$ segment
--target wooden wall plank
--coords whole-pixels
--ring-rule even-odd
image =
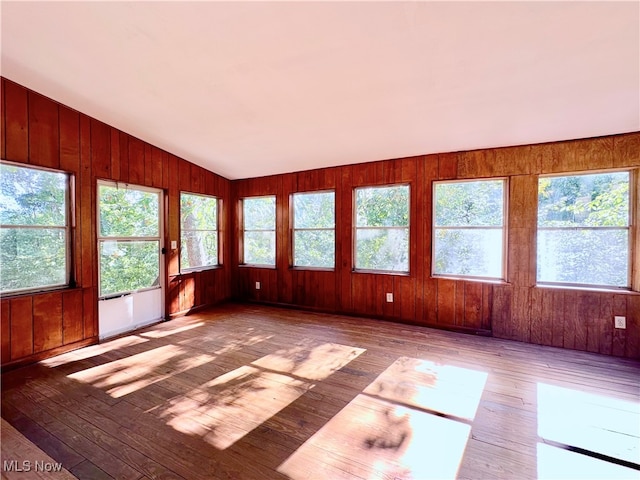
[[[93,177],[100,179],[107,179],[111,178],[111,134],[110,127],[105,124],[94,119],[90,119],[91,163]]]
[[[624,356],[626,349],[627,330],[614,328],[612,343],[612,355],[617,356]],[[627,317],[627,296],[623,295],[614,295],[613,302],[613,316],[622,316]]]
[[[11,333],[10,302],[11,301],[5,298],[0,298],[0,324],[1,328],[0,333],[0,358],[1,364],[7,364],[11,359]]]
[[[599,319],[602,325],[600,333],[599,352],[606,355],[611,355],[613,343],[613,333],[614,327],[613,318],[613,305],[614,295],[603,295],[600,304],[600,310]]]
[[[148,143],[144,143],[144,161],[143,159],[144,166],[144,186],[153,186],[153,181],[154,169],[152,147]]]
[[[128,183],[130,178],[129,173],[130,165],[129,158],[129,135],[123,132],[119,132],[119,142],[120,152],[119,156],[120,164],[120,173],[118,178],[115,178],[115,180],[119,180],[123,182]]]
[[[60,151],[60,168],[66,171],[78,174],[80,170],[80,154],[79,113],[64,106],[59,106],[59,113]]]
[[[437,279],[437,324],[455,325],[455,315],[456,281],[447,279]]]
[[[94,285],[94,258],[98,258],[94,255],[96,248],[94,241],[94,237],[95,230],[92,226],[95,216],[93,199],[95,195],[94,191],[95,187],[92,175],[92,171],[90,133],[90,118],[84,115],[80,115],[80,158],[81,166],[79,183],[80,213],[80,229],[79,229],[81,245],[80,251],[81,265],[81,275],[78,280],[83,287],[90,287]]]
[[[612,156],[613,166],[617,168],[636,166],[640,166],[640,132],[632,133],[613,137],[613,152]]]
[[[34,353],[38,353],[62,346],[63,342],[62,294],[61,291],[33,296],[33,337]]]
[[[10,305],[10,315],[11,330],[10,334],[11,342],[11,360],[16,360],[27,356],[33,354],[33,297],[29,296],[11,298]]]
[[[90,287],[83,289],[83,322],[84,338],[88,339],[98,335],[97,301],[97,288]]]
[[[159,148],[155,147],[151,147],[151,153],[152,175],[152,181],[151,186],[158,188],[163,188],[164,185],[163,180],[163,152]]]
[[[128,182],[137,185],[145,185],[145,150],[144,143],[140,140],[132,136],[128,136]]]
[[[0,158],[5,159],[7,158],[6,153],[6,127],[5,94],[5,84],[6,82],[4,78],[0,78]]]
[[[5,159],[18,162],[28,163],[29,159],[28,124],[28,93],[25,88],[10,81],[5,81],[4,104],[6,120],[5,121]]]
[[[475,282],[465,282],[465,294],[463,298],[464,302],[464,326],[469,328],[480,329],[482,328],[481,316],[482,308],[482,284]]]
[[[28,121],[29,155],[30,163],[39,166],[51,168],[60,168],[59,130],[58,107],[56,103],[45,97],[30,91],[28,95],[28,104],[29,108]]]
[[[627,314],[626,318],[627,328],[627,338],[625,352],[625,356],[631,358],[640,359],[640,296],[635,295],[627,297]],[[612,323],[610,319],[608,323]]]
[[[81,289],[74,289],[63,292],[62,297],[63,327],[63,334],[62,343],[65,345],[83,340],[84,336],[83,309],[83,297]]]
[[[457,178],[458,174],[457,170],[458,164],[458,158],[457,154],[453,153],[445,153],[441,154],[438,154],[438,179],[441,180],[453,179]]]
[[[122,180],[121,175],[121,162],[120,157],[121,153],[120,144],[120,132],[116,129],[110,126],[109,130],[110,140],[110,167],[111,179],[117,181]]]

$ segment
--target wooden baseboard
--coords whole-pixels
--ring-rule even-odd
[[[11,370],[30,364],[64,353],[91,345],[99,343],[99,337],[95,336],[90,338],[59,347],[34,354],[11,361],[1,366],[1,371],[4,372]]]
[[[404,324],[420,326],[442,330],[489,337],[492,337],[492,331],[490,330],[451,325],[446,325],[426,323],[409,320],[398,317],[392,317],[367,314],[362,314],[351,312],[345,312],[337,310],[324,309],[316,307],[277,302],[273,302],[242,299],[235,299],[234,301],[240,303],[262,305],[320,313],[349,316],[360,318],[368,318]]]

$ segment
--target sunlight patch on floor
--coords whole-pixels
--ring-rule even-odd
[[[590,451],[640,465],[640,403],[622,400],[600,395],[542,383],[538,383],[537,395],[538,417],[538,434],[540,438]]]
[[[215,360],[215,356],[203,355],[193,356],[192,351],[173,345],[167,345],[87,369],[68,375],[68,377],[101,389],[114,398],[119,398],[157,382],[161,381],[177,374]]]
[[[278,471],[294,480],[334,478],[391,479],[408,479],[455,478],[460,465],[471,429],[470,425],[455,419],[443,418],[440,414],[473,420],[487,379],[487,373],[413,358],[400,357],[382,373],[353,400],[279,466]]]
[[[290,374],[299,377],[311,380],[322,380],[341,368],[366,351],[365,349],[332,343],[317,344],[307,341],[294,346],[288,349],[284,349],[256,360],[252,364],[266,369]]]
[[[305,343],[286,350],[282,350],[215,378],[182,396],[170,400],[159,415],[166,423],[181,432],[199,436],[217,449],[226,449],[296,400],[314,386],[313,381],[323,380],[366,350],[332,343],[316,345]]]
[[[309,479],[337,479],[341,478],[378,479],[409,478],[430,479],[455,478],[470,431],[469,425],[361,394],[336,415],[284,462],[278,467],[278,471],[294,480]]]
[[[139,335],[143,337],[154,338],[162,338],[186,331],[187,331],[204,326],[206,324],[203,322],[198,322],[196,323],[170,328],[168,328],[162,324],[160,328],[153,328],[145,331],[139,334]]]
[[[538,443],[537,450],[537,464],[538,480],[555,480],[559,479],[568,480],[631,480],[640,478],[640,472],[627,467],[595,458],[582,454],[542,443]]]
[[[180,398],[170,400],[169,405],[162,413],[161,418],[165,418],[167,424],[184,433],[197,434],[214,447],[225,450],[249,432],[294,401],[311,388],[313,384],[294,379],[286,375],[263,371],[255,367],[245,366],[217,378]]]
[[[364,390],[365,393],[401,403],[465,419],[473,420],[475,416],[487,378],[487,373],[449,365],[441,365],[431,361],[405,357],[401,357],[384,371],[381,375]]]
[[[108,341],[100,344],[89,346],[41,361],[42,364],[50,367],[54,367],[102,355],[109,352],[129,347],[148,342],[148,339],[141,338],[135,334],[130,336],[122,337]]]

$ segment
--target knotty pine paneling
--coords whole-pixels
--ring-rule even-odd
[[[277,236],[278,241],[277,268],[268,270],[233,266],[233,296],[239,299],[287,304],[326,311],[378,317],[444,328],[477,331],[512,340],[629,357],[640,357],[640,293],[613,293],[536,287],[537,181],[540,174],[574,172],[640,166],[640,132],[621,135],[555,143],[437,154],[375,162],[231,182],[233,203],[246,196],[276,194],[278,207]],[[508,178],[507,263],[507,283],[487,283],[431,277],[433,181],[439,180],[486,178],[503,177]],[[410,274],[404,276],[353,272],[353,189],[358,187],[408,182],[411,189]],[[321,189],[336,189],[336,269],[328,272],[307,271],[289,268],[290,226],[287,216],[290,194]],[[627,316],[627,330],[613,329],[613,314]],[[394,304],[386,304],[386,292],[394,293]],[[255,281],[263,281],[263,291],[255,291]],[[234,218],[234,234],[240,235],[239,226]],[[238,259],[238,251],[234,249],[234,261]]]
[[[2,316],[2,365],[17,364],[39,359],[97,341],[98,331],[98,273],[96,215],[96,186],[98,178],[163,189],[166,195],[165,228],[166,242],[179,241],[179,195],[181,190],[220,197],[224,207],[219,218],[222,267],[213,270],[180,276],[178,250],[168,252],[165,257],[167,277],[166,304],[167,316],[178,314],[203,306],[224,301],[231,296],[231,231],[229,227],[230,185],[229,181],[106,124],[58,103],[11,81],[2,78],[1,127],[2,158],[9,161],[63,170],[74,175],[75,226],[72,230],[73,277],[76,287],[52,292],[3,297],[1,302]]]

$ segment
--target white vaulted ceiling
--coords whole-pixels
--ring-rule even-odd
[[[177,155],[231,179],[422,154],[580,138],[640,130],[640,4],[636,2],[89,2],[1,2],[2,75]]]

